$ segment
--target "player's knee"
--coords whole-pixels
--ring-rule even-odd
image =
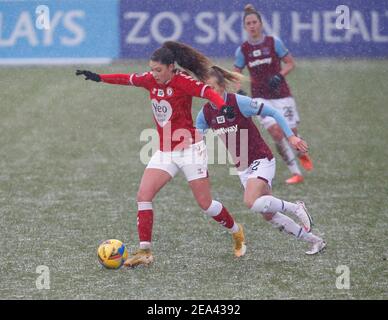
[[[197,199],[197,202],[201,209],[205,211],[209,209],[212,203],[212,200],[206,197],[201,198]]]
[[[271,196],[265,195],[256,199],[250,209],[255,212],[259,212],[263,214],[267,214],[269,209],[271,205]]]
[[[254,204],[256,199],[250,198],[244,198],[244,204],[250,209],[252,208],[253,204]]]
[[[268,128],[268,131],[274,140],[278,142],[282,140],[284,136],[282,131],[280,127],[277,125],[275,125]]]
[[[273,139],[277,142],[281,141],[282,140],[284,136],[282,132],[276,132],[272,135],[273,137]]]
[[[270,213],[266,212],[268,213],[263,213],[262,216],[266,221],[270,222],[272,219],[274,215],[274,213]]]

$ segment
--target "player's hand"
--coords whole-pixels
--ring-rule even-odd
[[[101,77],[97,74],[87,70],[77,70],[76,73],[77,76],[82,75],[83,75],[85,76],[85,80],[91,80],[96,82],[100,82],[101,81]]]
[[[236,93],[240,95],[247,96],[248,96],[247,92],[243,91],[245,90],[239,89]]]
[[[278,89],[282,81],[283,81],[284,77],[279,73],[280,74],[277,74],[271,78],[270,77],[269,84],[270,88],[274,90]]]
[[[228,119],[233,119],[235,116],[235,114],[232,106],[230,106],[224,105],[221,109],[221,114],[225,116]]]
[[[288,140],[292,147],[299,151],[303,152],[301,153],[306,153],[308,150],[308,146],[306,142],[302,139],[294,135],[288,138]]]

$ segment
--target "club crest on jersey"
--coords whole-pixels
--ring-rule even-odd
[[[160,89],[158,89],[157,96],[160,97],[164,97],[164,90]]]
[[[216,120],[218,124],[222,124],[225,123],[225,117],[223,116],[218,116],[217,115]]]
[[[169,86],[166,90],[167,96],[172,96],[173,94],[173,89],[170,87]]]
[[[257,57],[261,55],[261,53],[262,55],[261,50],[257,50],[253,51],[253,57]]]
[[[155,88],[152,89],[152,94],[155,95],[157,91],[157,89]]]

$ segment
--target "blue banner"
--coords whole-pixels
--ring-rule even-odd
[[[190,44],[211,57],[233,57],[236,48],[247,38],[242,23],[243,7],[249,1],[235,0],[184,0],[165,2],[154,0],[135,1],[131,0],[82,0],[56,0],[36,1],[0,1],[0,62],[9,61],[40,61],[44,63],[55,60],[65,63],[84,59],[95,60],[121,58],[146,58],[166,40],[177,40]],[[272,1],[251,1],[262,14],[265,34],[278,35],[294,55],[300,57],[388,57],[388,1],[334,0],[288,1],[284,0]]]
[[[236,49],[246,38],[242,22],[243,9],[246,3],[252,2],[262,14],[265,34],[278,35],[294,55],[300,57],[388,57],[388,1],[334,0],[289,1],[283,0],[277,1],[205,0],[183,0],[167,2],[161,2],[150,0],[137,1],[124,0],[120,1],[120,56],[126,58],[146,58],[166,40],[177,40],[190,44],[210,56],[223,57],[232,57]]]
[[[0,1],[0,57],[2,61],[22,59],[58,59],[64,62],[68,59],[81,58],[95,59],[104,58],[109,59],[118,57],[119,48],[118,29],[118,1],[95,1],[91,0],[77,1],[73,0],[60,1]]]

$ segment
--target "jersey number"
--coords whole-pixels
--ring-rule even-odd
[[[293,121],[292,120],[294,117],[294,112],[292,107],[290,106],[284,106],[283,109],[284,113],[283,115],[286,119],[287,117],[289,121]]]
[[[251,165],[251,169],[252,171],[256,171],[260,163],[260,162],[259,160],[255,160]]]

